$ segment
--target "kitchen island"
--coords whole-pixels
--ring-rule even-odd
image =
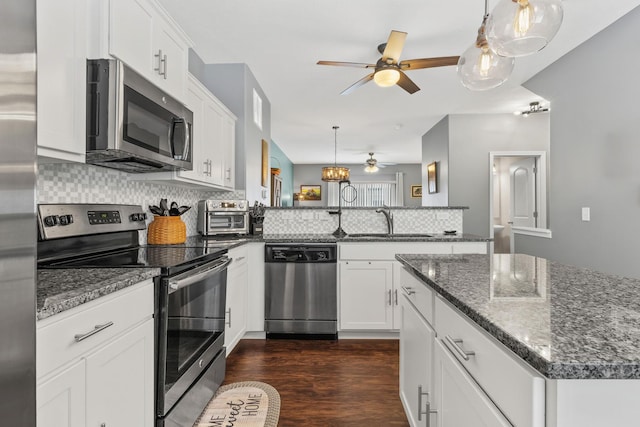
[[[434,292],[432,325],[436,344],[455,354],[473,353],[473,339],[460,340],[457,336],[445,336],[444,331],[451,328],[438,320],[463,320],[521,366],[531,378],[531,396],[538,396],[537,409],[529,410],[525,423],[516,423],[518,410],[500,407],[501,398],[491,395],[492,385],[482,384],[483,373],[479,367],[483,354],[476,349],[476,354],[466,354],[460,362],[506,417],[510,424],[555,427],[608,425],[615,426],[637,426],[640,418],[640,280],[619,277],[561,264],[544,259],[521,254],[411,255],[400,254],[395,257],[419,283]],[[496,390],[497,395],[512,386],[508,393],[518,393],[517,385],[506,379]],[[436,378],[434,395],[438,395],[440,384]],[[543,381],[543,386],[535,385],[536,379]]]

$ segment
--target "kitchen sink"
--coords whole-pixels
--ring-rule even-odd
[[[347,238],[362,239],[373,239],[386,238],[390,239],[413,238],[425,238],[434,237],[430,234],[414,233],[396,233],[392,234],[382,233],[353,233],[346,236]]]

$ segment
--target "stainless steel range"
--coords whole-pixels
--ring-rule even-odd
[[[39,241],[38,248],[38,268],[107,268],[114,267],[160,268],[161,273],[155,280],[156,376],[156,427],[182,427],[193,423],[224,379],[225,365],[224,333],[227,267],[231,261],[226,255],[226,248],[196,239],[189,239],[186,245],[140,246],[138,232],[146,227],[146,215],[139,205],[93,205],[49,204],[38,206]]]

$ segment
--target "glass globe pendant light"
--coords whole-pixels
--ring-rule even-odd
[[[337,161],[337,131],[339,128],[339,126],[333,126],[334,133],[335,137],[334,142],[334,165],[325,167],[322,168],[322,181],[329,182],[337,182],[344,181],[349,179],[350,173],[349,169],[344,167],[338,167],[336,163]]]
[[[463,86],[471,90],[477,91],[488,90],[499,86],[507,80],[513,69],[515,61],[513,58],[500,56],[492,50],[486,36],[486,24],[489,17],[487,13],[487,1],[485,0],[485,14],[481,25],[478,31],[478,35],[475,43],[470,47],[460,56],[457,67],[457,72]]]
[[[558,31],[563,19],[563,8],[560,0],[501,0],[492,12],[487,24],[487,38],[492,49],[499,55],[513,57],[529,55],[542,49],[551,41]]]

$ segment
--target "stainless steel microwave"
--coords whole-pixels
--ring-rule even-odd
[[[87,60],[87,145],[86,163],[137,173],[192,169],[192,135],[193,113],[182,104],[139,75],[120,61],[108,59]]]

